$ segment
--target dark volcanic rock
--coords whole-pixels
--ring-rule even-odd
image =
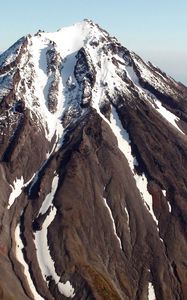
[[[0,222],[0,299],[8,300],[39,299],[112,300],[185,300],[187,296],[187,242],[187,202],[187,91],[186,87],[176,82],[159,69],[128,50],[93,22],[86,20],[69,28],[60,30],[53,34],[40,31],[35,37],[29,36],[21,40],[0,56]]]

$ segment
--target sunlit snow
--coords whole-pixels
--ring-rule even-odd
[[[134,174],[134,157],[132,156],[130,142],[129,135],[128,133],[123,127],[116,111],[114,107],[112,107],[112,112],[110,116],[110,119],[111,123],[110,124],[111,128],[115,135],[118,141],[118,146],[121,151],[125,154],[125,156],[127,159],[130,167]]]
[[[10,209],[10,208],[13,204],[16,199],[17,198],[18,198],[22,191],[23,186],[24,184],[24,180],[22,175],[20,179],[16,178],[14,181],[12,187],[11,185],[12,190],[11,194],[10,194],[7,208]]]
[[[178,120],[179,120],[175,115],[165,108],[162,104],[152,93],[141,87],[140,82],[139,84],[139,79],[134,70],[132,66],[125,66],[126,71],[129,78],[136,86],[141,93],[143,93],[147,94],[147,96],[152,98],[153,100],[154,98],[154,103],[156,104],[156,108],[154,105],[152,105],[163,117],[179,131],[183,134],[184,134],[183,132],[178,126],[176,122]],[[145,67],[144,71],[146,70],[147,73],[147,69]]]
[[[58,186],[58,183],[59,179],[57,174],[53,179],[52,184],[51,191],[45,198],[40,209],[39,214],[45,214],[49,208],[51,205],[52,207],[52,201],[53,199]]]
[[[148,287],[148,300],[156,300],[156,298],[154,288],[151,282],[149,282]]]
[[[121,250],[122,248],[121,240],[117,234],[117,232],[115,222],[113,216],[112,211],[109,206],[105,198],[103,198],[104,202],[105,205],[108,210],[109,213],[112,221],[114,231],[115,235],[117,237]]]
[[[32,280],[31,277],[28,264],[26,263],[24,258],[23,251],[24,246],[22,241],[21,238],[20,224],[18,223],[16,228],[15,230],[15,234],[16,252],[16,256],[17,260],[21,263],[24,269],[24,273],[31,291],[34,297],[34,299],[40,300],[45,299],[41,297],[36,290],[36,289]]]
[[[168,203],[169,212],[171,213],[171,206],[168,200],[167,204]]]
[[[48,228],[54,219],[56,215],[56,208],[53,204],[52,202],[58,186],[58,175],[56,175],[53,180],[52,184],[51,191],[46,197],[44,201],[40,210],[40,213],[45,213],[50,207],[50,212],[47,216],[42,226],[42,229],[36,232],[35,235],[35,240],[36,250],[38,261],[44,280],[46,281],[48,276],[51,276],[57,285],[60,293],[67,297],[71,297],[71,299],[74,295],[74,289],[69,281],[65,283],[60,282],[60,276],[57,275],[55,268],[54,262],[51,257],[49,249],[47,236]]]
[[[162,190],[162,192],[164,196],[165,198],[166,196],[166,190]]]
[[[148,209],[153,218],[157,225],[158,221],[153,211],[152,204],[152,197],[148,191],[147,189],[147,185],[148,183],[145,174],[139,175],[134,172],[134,168],[135,162],[137,165],[137,163],[131,152],[131,148],[129,136],[127,132],[123,127],[116,111],[115,108],[112,108],[111,119],[111,128],[117,138],[118,142],[118,146],[127,159],[130,167],[135,178],[137,187],[139,190],[143,200],[148,206]]]
[[[127,222],[128,228],[130,231],[130,226],[129,225],[130,219],[128,211],[126,207],[125,206],[125,210],[127,217]]]
[[[157,107],[156,108],[157,111],[171,124],[179,131],[183,134],[184,134],[182,130],[180,129],[176,123],[177,119],[178,120],[176,116],[165,108],[166,107],[163,107],[160,101],[155,99],[156,100],[154,100]]]

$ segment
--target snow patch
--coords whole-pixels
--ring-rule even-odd
[[[169,212],[171,213],[171,206],[168,200],[167,204],[168,203]]]
[[[20,179],[16,178],[14,181],[12,187],[11,185],[12,190],[11,194],[10,194],[7,208],[10,209],[10,208],[13,204],[15,202],[16,198],[18,198],[22,191],[22,189],[24,185],[24,180],[22,175]]]
[[[162,190],[162,192],[164,196],[165,198],[166,196],[166,190]]]
[[[148,300],[156,300],[156,298],[154,288],[152,283],[150,282],[149,281],[148,288]]]
[[[34,299],[40,300],[45,299],[41,297],[36,290],[36,289],[32,280],[31,277],[28,264],[25,261],[23,253],[24,246],[22,241],[21,238],[21,234],[20,225],[19,222],[15,230],[15,234],[16,252],[16,257],[17,259],[23,267],[24,269],[24,273],[31,291],[34,297]]]
[[[160,238],[160,240],[164,245],[164,242],[162,238]]]

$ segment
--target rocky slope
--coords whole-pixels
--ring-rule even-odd
[[[187,300],[187,170],[187,88],[180,83],[176,82],[150,63],[145,63],[140,57],[123,46],[114,38],[91,21],[86,20],[70,27],[64,28],[54,33],[39,32],[35,35],[22,38],[0,56],[0,248],[0,298],[13,300],[34,299],[73,299],[90,300],[94,299],[165,300]]]

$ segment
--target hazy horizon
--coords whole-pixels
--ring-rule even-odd
[[[38,2],[34,0],[28,5],[22,0],[14,2],[12,1],[1,3],[1,11],[9,13],[8,19],[6,13],[2,14],[0,21],[0,25],[3,29],[0,33],[0,51],[4,51],[8,48],[21,37],[28,34],[34,34],[40,29],[47,31],[55,31],[60,28],[66,26],[71,25],[86,18],[91,19],[105,29],[112,35],[116,36],[124,46],[140,55],[145,60],[150,61],[176,80],[181,82],[187,86],[187,36],[185,30],[187,23],[186,13],[187,9],[187,3],[183,0],[179,2],[175,0],[171,1],[167,0],[163,1],[159,0],[150,5],[150,1],[146,0],[141,1],[137,0],[125,2],[121,0],[110,3],[106,1],[96,1],[89,3],[85,0],[78,3],[74,0],[63,3],[59,0],[55,0],[47,3],[42,0]]]

